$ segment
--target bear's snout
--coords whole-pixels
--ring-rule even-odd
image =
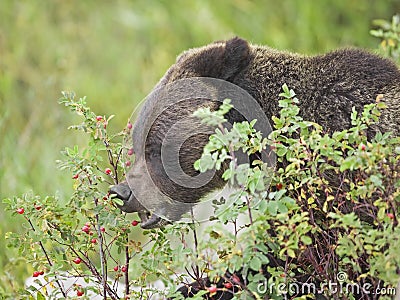
[[[129,186],[127,182],[123,182],[119,184],[112,186],[109,191],[110,195],[123,201],[125,203],[122,205],[116,205],[123,211],[129,213],[137,212],[141,220],[141,227],[144,229],[149,229],[154,228],[161,227],[169,223],[156,214],[152,214],[137,200]]]

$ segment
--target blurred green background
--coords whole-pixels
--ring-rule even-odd
[[[247,0],[221,1],[210,0],[202,1],[167,0],[161,1],[142,0],[90,1],[21,1],[1,0],[0,8],[0,199],[32,190],[39,195],[59,194],[66,199],[72,192],[71,174],[56,170],[55,160],[61,158],[60,151],[64,146],[84,143],[78,133],[66,130],[67,126],[79,121],[57,102],[62,90],[73,90],[80,96],[87,95],[89,105],[97,114],[116,115],[112,123],[114,131],[119,131],[126,123],[134,108],[152,88],[181,51],[237,35],[257,44],[266,44],[272,47],[313,54],[344,46],[354,46],[376,49],[379,41],[369,35],[372,20],[378,18],[390,20],[393,14],[400,12],[400,0],[369,1],[343,0],[332,1],[322,0],[251,1]],[[9,262],[15,254],[5,248],[4,232],[20,230],[20,225],[0,206],[0,287],[9,290],[21,283],[27,274],[23,266],[16,269]]]

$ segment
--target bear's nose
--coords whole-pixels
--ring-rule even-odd
[[[123,182],[123,183],[116,185],[112,186],[109,190],[110,194],[112,195],[116,195],[116,197],[122,200],[129,200],[130,197],[132,192],[126,182]]]

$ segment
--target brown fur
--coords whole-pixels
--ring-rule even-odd
[[[373,103],[379,94],[383,94],[383,100],[389,107],[384,110],[377,128],[382,131],[391,131],[396,135],[400,135],[400,71],[393,62],[359,49],[345,49],[334,51],[324,55],[307,56],[275,50],[264,46],[251,45],[241,38],[234,38],[225,42],[216,42],[203,47],[186,51],[178,57],[176,62],[166,73],[155,88],[159,88],[181,79],[195,77],[210,77],[226,80],[246,90],[260,104],[268,118],[279,113],[278,100],[281,87],[285,83],[295,91],[299,100],[300,113],[304,119],[317,122],[330,132],[342,130],[351,126],[350,116],[353,106],[358,111],[362,111],[364,104]],[[212,182],[201,188],[195,189],[182,188],[170,180],[165,173],[160,158],[161,144],[169,127],[183,116],[191,114],[195,110],[206,103],[213,105],[206,100],[197,99],[166,109],[162,115],[156,119],[150,130],[148,137],[144,142],[141,124],[149,117],[158,102],[146,103],[135,126],[133,138],[136,156],[141,163],[135,163],[127,178],[128,182],[134,182],[140,175],[140,171],[146,163],[153,180],[161,191],[172,199],[188,203],[195,203],[212,190],[221,187],[223,183],[218,172]],[[192,138],[182,149],[178,162],[186,173],[192,176],[198,174],[193,168],[193,164],[200,156],[208,138],[204,134]],[[136,211],[137,201],[134,196],[127,197],[118,192],[118,188],[114,188],[113,192],[126,202],[122,209],[129,212]],[[187,212],[187,207],[177,205],[166,208],[174,211],[174,219],[179,219],[183,213]],[[158,218],[149,223],[146,219],[141,226],[149,228],[163,224]],[[182,125],[182,132],[191,131],[196,120],[191,123]],[[145,145],[145,153],[141,153],[141,139]],[[139,184],[146,186],[147,183],[139,180]]]

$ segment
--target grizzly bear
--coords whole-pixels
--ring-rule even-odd
[[[211,98],[221,90],[217,85],[221,82],[226,83],[224,98],[240,98],[233,106],[254,107],[246,102],[240,92],[228,93],[236,87],[249,95],[256,103],[268,120],[279,113],[278,100],[282,85],[285,84],[295,91],[299,100],[300,114],[305,120],[313,121],[323,126],[329,132],[346,129],[351,125],[350,115],[353,107],[358,111],[362,110],[364,105],[375,102],[378,94],[388,107],[382,111],[378,126],[370,130],[391,131],[395,136],[400,134],[400,71],[392,61],[359,49],[343,49],[320,55],[308,56],[277,50],[264,46],[252,45],[240,38],[236,37],[226,41],[218,41],[200,48],[191,49],[182,53],[168,70],[145,101],[134,126],[132,138],[135,161],[126,177],[127,181],[111,188],[111,192],[125,203],[119,208],[126,212],[138,212],[142,221],[141,226],[146,229],[162,226],[171,221],[177,221],[196,203],[213,191],[224,187],[224,182],[221,178],[222,170],[209,174],[206,180],[201,180],[200,175],[193,167],[194,162],[199,159],[213,129],[202,124],[192,114],[196,109],[207,106],[214,110],[220,105]],[[249,118],[237,110],[228,114],[229,124]],[[175,171],[181,175],[174,176]],[[169,101],[171,97],[176,99]]]

